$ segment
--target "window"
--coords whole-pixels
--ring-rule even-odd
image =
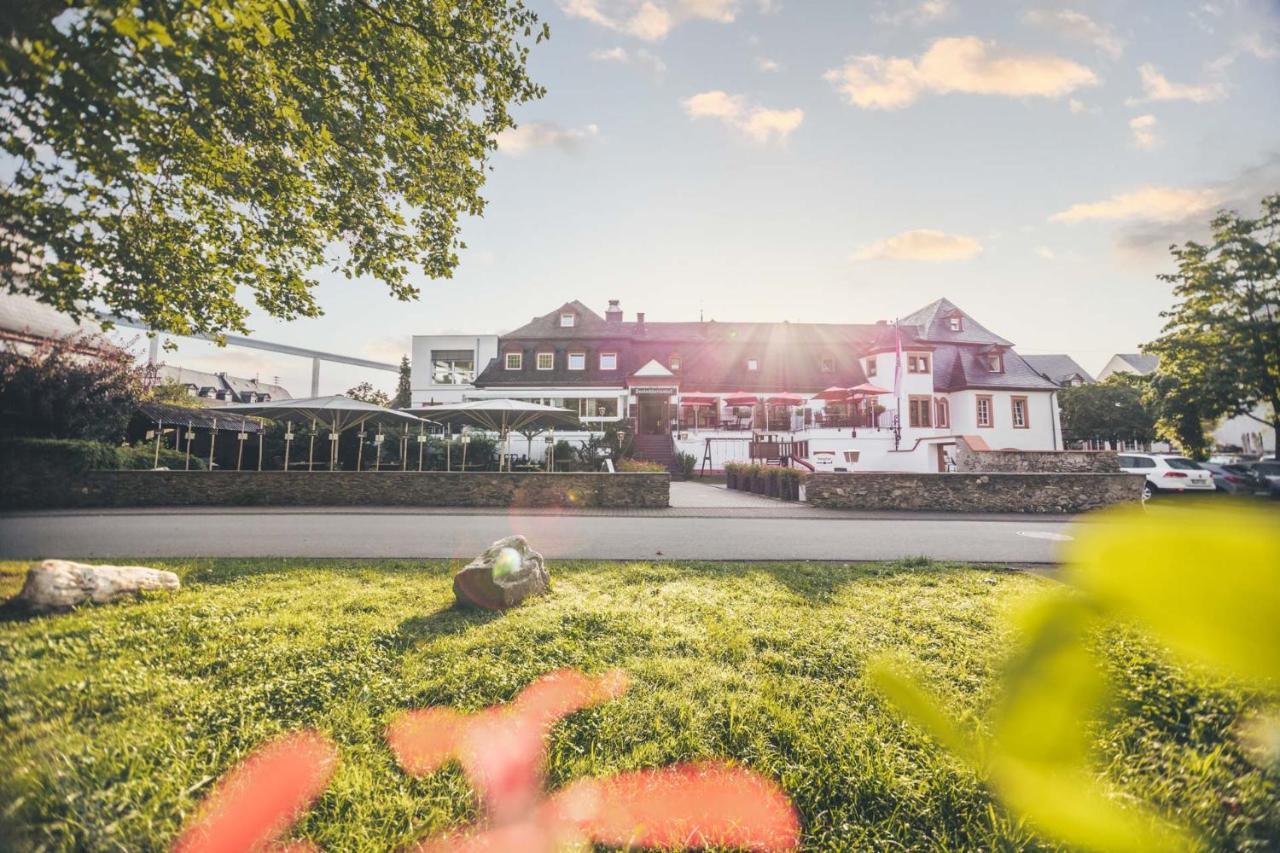
[[[608,398],[583,398],[576,401],[579,418],[618,418],[618,398],[614,397]]]
[[[932,398],[927,396],[917,396],[911,395],[909,399],[909,426],[917,428],[931,428],[931,420]]]
[[[942,398],[938,398],[935,403],[936,413],[936,418],[935,423],[938,428],[950,428],[949,407],[949,401]]]
[[[963,318],[960,316],[951,316],[948,321],[950,331],[955,332],[959,332],[963,331]]]
[[[989,428],[993,427],[992,397],[988,395],[981,395],[976,397],[976,425],[980,428]]]
[[[1003,373],[1003,359],[1001,354],[997,353],[989,353],[981,355],[980,357],[984,365],[990,372],[997,373]]]
[[[746,367],[747,371],[758,371],[759,367],[759,363],[758,359],[754,358],[749,358],[746,362]]]
[[[570,328],[575,326],[576,319],[576,315],[572,313],[567,312],[560,314],[560,327],[565,328]]]
[[[460,385],[469,384],[475,379],[475,361],[473,352],[469,350],[433,350],[431,354],[432,364],[432,384],[441,385]]]
[[[1155,460],[1147,457],[1133,457],[1133,463],[1132,467],[1139,468],[1155,468],[1156,464]]]
[[[617,370],[617,352],[601,352],[599,358],[599,370]]]
[[[825,373],[831,373],[835,371],[835,361],[834,357],[828,356],[824,356],[821,360],[821,370]]]
[[[554,352],[538,352],[536,356],[536,369],[542,371],[549,371],[554,369]]]
[[[877,361],[874,357],[867,359],[865,367],[865,374],[868,378],[877,376]]]
[[[1014,428],[1024,429],[1029,427],[1028,408],[1028,398],[1020,396],[1011,397],[1012,420]]]
[[[505,370],[522,370],[522,353],[518,352],[509,352],[505,354]]]
[[[1199,464],[1192,460],[1179,457],[1169,457],[1164,460],[1169,467],[1176,470],[1205,470]]]
[[[586,352],[569,352],[567,356],[567,368],[571,371],[578,371],[585,370]]]
[[[928,374],[930,371],[930,356],[927,354],[908,354],[907,359],[907,372],[915,374]]]
[[[680,355],[671,355],[669,361],[669,367],[671,371],[678,372],[681,367],[682,360]]]

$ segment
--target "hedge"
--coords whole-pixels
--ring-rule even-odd
[[[89,470],[150,469],[154,467],[155,447],[123,447],[89,440],[26,438],[0,439],[0,481],[6,485],[0,492],[0,506],[7,508],[20,508],[31,506],[28,496],[42,493],[42,484],[51,479],[61,478]],[[185,454],[169,449],[161,449],[159,459],[160,466],[181,471],[185,465]],[[202,459],[191,457],[191,469],[205,469],[205,464]]]

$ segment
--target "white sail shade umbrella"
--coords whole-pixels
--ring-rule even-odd
[[[337,466],[338,438],[346,430],[367,425],[407,425],[421,423],[420,419],[411,414],[339,395],[277,400],[259,403],[235,404],[219,408],[218,411],[234,415],[289,421],[312,421],[311,452],[307,466],[313,467],[315,426],[323,423],[330,431],[330,470]]]
[[[507,438],[510,432],[546,430],[559,426],[578,426],[578,416],[568,409],[511,399],[491,399],[422,407],[411,410],[423,419],[448,426],[471,426],[500,434],[500,470],[505,460],[508,471],[510,466],[506,451]]]

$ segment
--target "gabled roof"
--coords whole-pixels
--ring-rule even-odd
[[[528,323],[502,336],[503,339],[554,338],[556,339],[601,337],[620,324],[611,324],[578,300],[571,300],[548,314],[535,317]],[[573,313],[576,318],[573,327],[562,327],[559,323],[562,313]]]
[[[641,378],[674,378],[673,372],[655,359],[651,359],[630,375]]]
[[[1085,382],[1094,382],[1094,378],[1081,367],[1076,361],[1066,354],[1043,354],[1039,355],[1026,355],[1022,358],[1036,371],[1050,380],[1060,385],[1065,384],[1077,376]]]
[[[967,346],[939,345],[934,351],[934,387],[936,391],[955,391],[970,389],[1050,390],[1058,388],[1057,383],[1048,380],[1029,365],[1024,359],[1011,349],[1002,352],[1003,372],[996,373],[989,370],[980,358],[982,350]]]
[[[918,326],[920,330],[919,339],[934,342],[984,344],[1004,346],[1013,346],[1011,342],[991,332],[977,322],[969,315],[945,298],[941,298],[898,320],[899,326]],[[952,331],[948,320],[958,315],[963,320],[960,331]]]
[[[1144,375],[1155,371],[1158,366],[1159,361],[1158,356],[1152,355],[1138,354],[1116,354],[1127,363],[1137,372]]]

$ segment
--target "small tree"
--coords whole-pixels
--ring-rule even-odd
[[[41,341],[28,355],[10,347],[0,350],[0,424],[11,434],[53,438],[88,439],[114,443],[123,440],[130,419],[144,394],[143,369],[135,364],[131,354],[101,338],[84,333]]]
[[[1122,374],[1114,374],[1103,382],[1064,388],[1060,393],[1064,439],[1071,441],[1127,441],[1150,442],[1155,434],[1155,416],[1143,399],[1143,390],[1136,378]]]
[[[1143,349],[1161,358],[1152,392],[1160,396],[1163,422],[1176,431],[1188,452],[1197,444],[1195,434],[1208,421],[1242,414],[1280,431],[1280,193],[1262,199],[1262,215],[1252,220],[1232,211],[1222,211],[1212,220],[1213,242],[1206,246],[1192,241],[1171,249],[1179,271],[1158,276],[1173,285],[1178,304],[1161,315],[1167,319],[1162,336]],[[1270,404],[1269,421],[1254,414],[1258,403]]]
[[[406,409],[412,405],[411,392],[411,365],[407,355],[401,358],[397,388],[395,395],[391,402],[392,407]]]
[[[1146,390],[1144,399],[1157,415],[1156,433],[1162,439],[1180,448],[1182,452],[1193,458],[1204,459],[1208,456],[1209,440],[1206,424],[1214,419],[1206,410],[1206,406],[1198,388],[1180,380],[1177,374],[1158,372],[1145,378]]]
[[[364,381],[346,391],[345,396],[360,401],[382,406],[386,406],[390,404],[391,399],[388,394],[380,389],[374,388],[371,383]]]

